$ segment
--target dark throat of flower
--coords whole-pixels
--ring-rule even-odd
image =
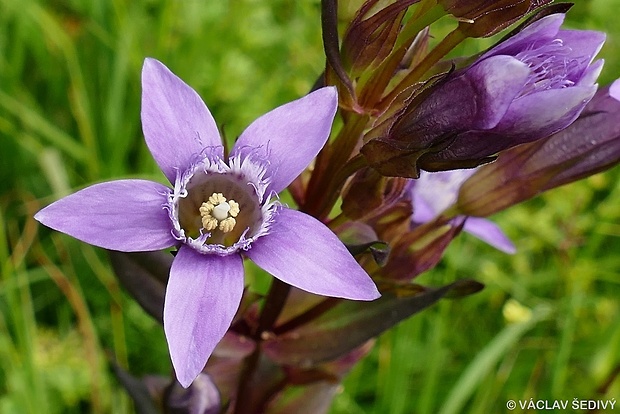
[[[205,240],[205,244],[216,244],[228,247],[234,244],[245,234],[252,234],[256,223],[261,222],[261,212],[257,201],[245,184],[234,175],[224,174],[196,174],[189,182],[187,188],[187,197],[179,199],[179,221],[187,236],[197,239],[203,234],[210,233],[210,237]]]

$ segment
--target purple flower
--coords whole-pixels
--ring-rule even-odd
[[[549,137],[530,143],[521,145],[501,153],[496,161],[483,166],[461,186],[458,199],[458,210],[464,214],[485,217],[531,198],[543,192],[584,178],[610,168],[620,162],[620,79],[609,86],[599,89],[577,120],[565,129]]]
[[[86,188],[56,202],[38,212],[35,218],[45,225],[96,246],[125,252],[158,250],[178,246],[178,252],[171,267],[164,308],[164,328],[173,365],[180,383],[186,388],[201,371],[214,348],[228,329],[237,310],[244,290],[243,256],[247,256],[263,269],[285,282],[312,293],[357,300],[372,300],[380,296],[370,278],[349,253],[333,232],[313,217],[280,205],[274,196],[288,186],[306,167],[326,142],[337,107],[336,88],[322,88],[296,101],[284,105],[258,118],[241,134],[227,159],[214,119],[198,94],[156,59],[145,59],[142,75],[142,125],[147,145],[162,171],[173,185],[172,189],[155,182],[133,179],[100,183]]]
[[[412,200],[413,210],[412,220],[414,224],[424,223],[430,221],[456,203],[461,185],[472,175],[476,172],[476,168],[466,170],[456,170],[432,173],[422,172],[419,178],[411,181],[412,183],[410,194]],[[459,216],[454,220],[460,224],[464,219],[463,230],[484,241],[494,247],[506,253],[512,254],[517,251],[513,244],[495,223],[482,218],[474,217]]]
[[[418,147],[421,152],[418,164],[421,168],[431,171],[478,165],[480,161],[504,149],[548,136],[566,127],[575,120],[596,91],[596,80],[604,62],[600,60],[591,64],[605,39],[605,34],[596,31],[560,30],[565,14],[554,14],[538,20],[484,54],[469,67],[455,72],[435,87],[423,101],[413,104],[391,128],[390,139],[401,143],[408,142],[408,151]]]

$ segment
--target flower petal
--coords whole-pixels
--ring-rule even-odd
[[[505,116],[495,129],[499,134],[503,131],[518,131],[520,138],[517,143],[529,142],[552,134],[572,123],[578,116],[586,105],[594,95],[597,89],[597,85],[585,85],[559,89],[550,89],[523,96],[512,103]]]
[[[46,226],[74,237],[87,243],[108,249],[127,252],[159,250],[170,247],[178,243],[171,233],[172,228],[168,213],[163,207],[169,189],[161,184],[145,180],[135,180],[120,180],[95,184],[59,200],[39,211],[34,218]]]
[[[616,80],[610,85],[609,90],[609,95],[618,101],[620,101],[620,79]]]
[[[521,51],[530,44],[534,42],[539,42],[546,39],[550,40],[556,37],[565,17],[564,13],[555,13],[538,20],[526,27],[518,33],[495,46],[485,53],[481,58],[482,59],[492,56],[501,55],[515,55]]]
[[[412,198],[413,206],[412,223],[425,223],[431,220],[437,216],[438,212],[429,205],[423,197],[416,197],[415,194]]]
[[[483,218],[473,217],[468,217],[465,222],[463,229],[476,237],[499,250],[509,254],[513,254],[517,251],[514,245],[496,224],[489,220]]]
[[[198,375],[189,388],[185,389],[176,384],[166,390],[165,406],[164,411],[172,413],[203,414],[219,414],[221,411],[221,397],[218,388],[209,375],[202,373]]]
[[[304,97],[281,106],[256,119],[240,136],[233,149],[232,156],[237,155],[245,156],[253,153],[269,161],[272,180],[270,190],[279,192],[288,186],[310,163],[327,141],[338,104],[336,88],[332,87],[325,87],[311,93]]]
[[[602,32],[581,30],[560,30],[558,33],[557,38],[561,39],[567,46],[566,51],[570,53],[565,58],[573,58],[582,60],[585,67],[591,63],[602,47],[606,39],[606,34]]]
[[[242,257],[236,254],[224,256],[201,254],[187,246],[181,246],[173,262],[166,291],[164,310],[164,329],[172,361],[178,380],[182,386],[187,388],[203,369],[214,348],[227,331],[239,306],[244,288],[244,275]]]
[[[354,259],[337,236],[322,223],[310,216],[298,211],[282,208],[278,213],[270,233],[256,240],[246,255],[259,266],[284,282],[314,294],[358,300],[373,300],[380,296],[373,281]]]
[[[602,70],[604,63],[604,59],[599,59],[593,63],[587,68],[584,71],[580,79],[576,84],[576,86],[590,86],[595,84]]]
[[[159,166],[171,183],[175,182],[177,168],[185,169],[200,152],[207,147],[222,147],[222,142],[216,124],[208,109],[200,97],[195,91],[160,62],[148,57],[144,62],[142,74],[142,107],[141,112],[142,126],[146,142],[154,158]],[[223,157],[223,146],[218,155]]]
[[[476,118],[472,123],[472,129],[489,129],[495,127],[505,114],[511,104],[522,90],[530,74],[527,65],[512,56],[493,56],[480,62],[465,72],[464,77],[477,89],[475,99],[477,110]],[[448,92],[453,94],[457,91],[453,90]]]
[[[416,146],[431,147],[433,143],[459,132],[474,130],[485,130],[493,128],[502,120],[511,104],[522,90],[530,73],[527,65],[510,56],[495,56],[484,60],[457,74],[450,80],[441,85],[416,108],[411,117],[403,117],[395,123],[390,133],[397,140],[409,141],[414,136]]]

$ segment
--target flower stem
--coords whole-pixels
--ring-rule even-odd
[[[317,211],[319,217],[324,217],[328,215],[338,198],[340,193],[340,191],[349,177],[362,168],[367,166],[366,158],[362,154],[358,154],[350,159],[341,169],[337,171],[332,180],[328,184],[327,191],[325,191],[326,196],[322,199],[322,203],[318,204]]]
[[[256,340],[260,341],[264,333],[271,331],[285,304],[291,287],[290,285],[274,277],[267,295],[263,308],[259,317],[258,325],[255,333],[254,334]]]
[[[368,121],[368,115],[349,114],[352,115],[332,143],[328,144],[320,153],[307,189],[303,211],[320,219],[325,218],[334,202],[337,200],[339,188],[350,175],[361,167],[357,165],[361,160],[354,161],[356,157],[350,158],[359,142]],[[335,180],[339,182],[334,184]]]
[[[237,390],[234,414],[254,413],[258,402],[264,400],[263,396],[254,394],[253,384],[261,358],[262,349],[261,344],[263,340],[264,334],[273,330],[273,326],[280,314],[286,302],[291,286],[273,277],[272,283],[265,299],[265,303],[260,314],[257,327],[252,335],[257,345],[254,351],[244,359],[244,367],[240,375]]]
[[[235,401],[235,405],[234,414],[240,414],[251,413],[253,409],[251,406],[251,395],[250,397],[252,379],[257,368],[260,357],[261,350],[260,343],[258,343],[254,351],[244,359],[244,366],[240,374]]]

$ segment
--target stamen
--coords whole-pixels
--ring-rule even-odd
[[[236,224],[236,220],[234,218],[230,217],[225,219],[220,222],[219,228],[222,232],[227,233],[233,230]]]
[[[202,203],[199,209],[203,228],[208,231],[212,231],[219,227],[219,228],[223,233],[227,233],[233,230],[236,224],[236,221],[234,217],[237,217],[240,211],[239,204],[233,200],[227,200],[222,193],[213,193],[209,198],[207,202]]]

